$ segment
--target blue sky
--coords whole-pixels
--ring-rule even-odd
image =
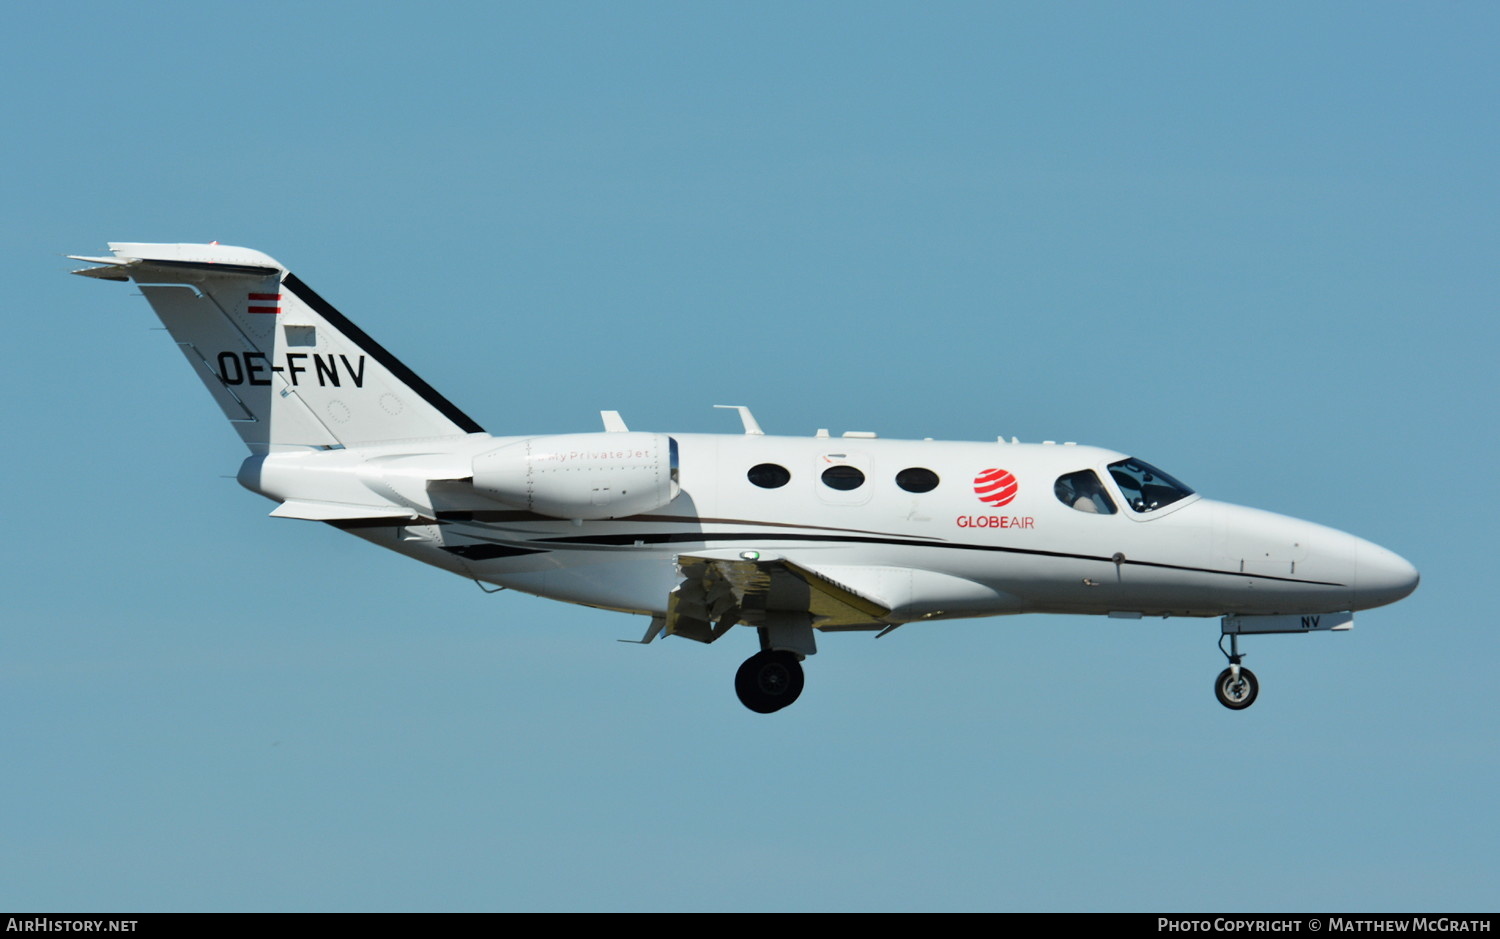
[[[1481,601],[1494,555],[1497,247],[1496,8],[1482,4],[347,4],[226,6],[163,2],[146,15],[112,4],[18,4],[8,12],[0,150],[8,306],[5,608],[0,640],[0,908],[40,910],[1495,910],[1499,883],[1495,706],[1487,693],[1500,644]],[[729,682],[753,635],[635,647],[639,620],[476,587],[314,524],[265,518],[270,506],[233,483],[243,448],[131,288],[66,276],[65,253],[102,254],[107,240],[243,243],[277,257],[494,433],[592,431],[600,408],[620,409],[634,429],[738,432],[721,403],[750,404],[768,433],[873,430],[889,437],[1070,439],[1137,453],[1213,497],[1313,519],[1388,545],[1422,569],[1423,586],[1402,604],[1360,615],[1352,633],[1247,641],[1263,693],[1244,714],[1215,704],[1216,623],[1021,616],[825,638],[797,706],[767,719],[740,707]]]

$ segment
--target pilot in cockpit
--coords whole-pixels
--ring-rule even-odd
[[[1096,474],[1089,469],[1061,476],[1056,482],[1054,491],[1059,501],[1078,511],[1093,514],[1114,514],[1115,508],[1113,503],[1105,492]]]

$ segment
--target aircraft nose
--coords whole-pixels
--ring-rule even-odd
[[[1370,542],[1361,541],[1357,554],[1355,586],[1355,609],[1367,609],[1392,603],[1409,595],[1416,589],[1420,579],[1419,573],[1412,564],[1393,552]]]

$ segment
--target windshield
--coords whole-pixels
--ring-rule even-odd
[[[1117,484],[1130,508],[1137,513],[1147,513],[1171,504],[1193,494],[1193,490],[1151,465],[1133,457],[1109,465],[1110,474]]]

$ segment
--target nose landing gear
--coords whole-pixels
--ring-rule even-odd
[[[1238,668],[1238,677],[1234,673],[1235,669],[1231,667],[1220,673],[1215,683],[1215,693],[1220,703],[1227,708],[1234,710],[1242,710],[1253,704],[1258,694],[1258,681],[1253,672],[1246,668]]]
[[[1224,707],[1234,710],[1242,710],[1252,706],[1258,694],[1258,681],[1254,673],[1240,664],[1243,658],[1238,649],[1238,634],[1230,633],[1229,637],[1231,641],[1231,650],[1225,653],[1231,665],[1221,672],[1215,682],[1215,693],[1218,700]],[[1223,651],[1222,634],[1219,647]]]

